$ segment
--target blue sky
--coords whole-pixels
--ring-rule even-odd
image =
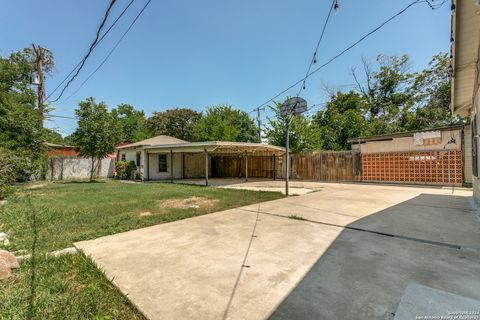
[[[64,103],[55,105],[57,115],[72,116],[79,101],[91,96],[113,108],[120,103],[129,103],[148,114],[174,107],[187,107],[202,111],[206,106],[227,103],[246,111],[251,110],[302,77],[305,73],[330,5],[331,0],[249,0],[237,1],[153,0],[140,19],[107,62],[83,87],[78,93]],[[47,47],[54,52],[56,64],[54,73],[47,78],[47,94],[65,77],[84,55],[93,38],[109,0],[51,0],[47,1],[27,0],[0,0],[0,54],[5,55],[35,43]],[[399,55],[406,53],[411,57],[412,70],[424,68],[433,54],[449,50],[450,28],[450,9],[448,1],[441,9],[433,11],[425,4],[417,4],[381,30],[307,81],[307,89],[301,93],[310,105],[326,101],[325,85],[331,88],[347,88],[352,83],[351,68],[361,65],[362,56],[373,62],[378,54]],[[339,0],[340,10],[330,21],[318,53],[318,65],[327,60],[411,2],[403,0]],[[147,0],[136,0],[114,29],[96,49],[78,78],[64,95],[68,97],[103,59]],[[76,121],[58,118],[46,125],[59,129],[65,135],[75,130]],[[118,0],[111,13],[111,23],[130,0]],[[286,95],[295,95],[299,88],[295,88]]]

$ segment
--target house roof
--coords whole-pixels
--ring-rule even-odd
[[[371,136],[352,138],[348,139],[347,142],[354,144],[367,142],[374,141],[382,141],[391,140],[394,138],[408,137],[412,137],[415,133],[433,131],[442,131],[461,130],[465,125],[454,125],[452,126],[440,127],[413,131],[403,132],[390,134]]]
[[[187,144],[190,142],[183,140],[165,135],[161,135],[133,143],[128,144],[116,147],[118,148],[116,149],[123,149],[137,147],[141,147],[155,145],[162,145],[183,144]]]
[[[478,89],[478,74],[480,51],[479,53],[480,37],[480,6],[475,4],[475,0],[452,0],[452,10],[451,28],[452,38],[451,52],[453,57],[452,62],[453,71],[452,73],[451,106],[453,114],[462,116],[464,117],[468,115],[473,105],[473,101],[475,94]]]
[[[51,148],[61,149],[64,148],[77,148],[76,146],[66,145],[61,144],[57,144],[46,142],[44,142],[44,145]]]
[[[141,141],[117,147],[117,149],[140,148],[147,150],[153,153],[158,152],[203,152],[206,150],[207,152],[224,153],[242,153],[246,151],[251,153],[282,154],[285,152],[285,148],[266,144],[245,142],[214,141],[200,142],[190,142],[168,136],[163,135]]]
[[[144,149],[154,151],[168,151],[172,150],[174,152],[203,152],[203,151],[219,153],[234,153],[251,152],[260,153],[264,152],[269,153],[282,154],[285,152],[285,148],[267,144],[244,142],[216,141],[208,141],[206,142],[200,142],[184,143],[168,145],[153,145],[144,147]]]

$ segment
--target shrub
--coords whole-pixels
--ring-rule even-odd
[[[137,168],[134,161],[127,161],[129,162],[123,161],[120,161],[116,162],[116,177],[120,178],[121,179],[132,179],[133,175]]]
[[[17,157],[11,151],[4,149],[0,149],[0,201],[6,197],[11,193],[12,189],[11,185],[16,181],[17,175]]]

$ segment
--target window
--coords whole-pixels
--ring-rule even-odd
[[[121,157],[121,161],[125,162],[126,160],[126,154],[124,153],[122,153]]]
[[[165,154],[159,154],[158,156],[159,172],[167,172],[167,155]]]
[[[137,167],[141,165],[141,152],[137,152],[136,155],[136,165]]]
[[[471,124],[472,142],[471,140],[472,146],[472,167],[473,175],[478,178],[478,139],[477,134],[478,136],[477,123],[477,116],[475,115]]]

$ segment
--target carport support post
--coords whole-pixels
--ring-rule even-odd
[[[170,162],[171,178],[171,183],[173,183],[174,179],[174,169],[173,154],[173,150],[170,150]]]
[[[273,158],[273,179],[275,182],[276,178],[277,171],[276,168],[277,167],[276,160],[276,156],[274,153]]]
[[[206,149],[204,149],[205,161],[205,184],[207,187],[209,183],[208,180],[208,153]]]
[[[248,157],[247,150],[245,150],[245,180],[247,183],[248,179]]]

